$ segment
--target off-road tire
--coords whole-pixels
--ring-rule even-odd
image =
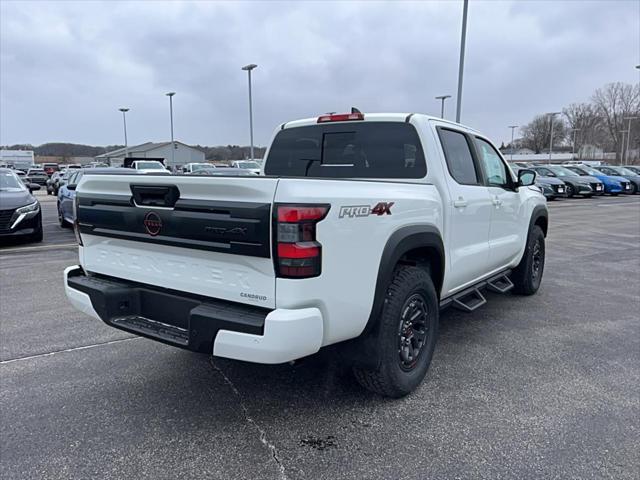
[[[534,225],[529,232],[524,254],[520,262],[511,275],[511,279],[514,285],[514,293],[525,295],[532,295],[536,293],[539,288],[544,270],[545,252],[545,238],[542,230],[539,226]]]
[[[439,306],[436,291],[431,277],[425,269],[411,266],[400,266],[395,270],[393,279],[386,292],[382,311],[379,321],[378,341],[376,348],[381,362],[376,370],[354,367],[353,371],[356,379],[363,387],[381,395],[394,398],[403,397],[417,388],[425,376],[431,362],[438,334]],[[426,314],[423,318],[427,334],[417,354],[413,365],[402,364],[400,350],[400,336],[404,323],[402,314],[407,312],[407,302],[419,298],[420,304],[425,307]]]

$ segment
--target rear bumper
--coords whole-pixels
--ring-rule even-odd
[[[103,276],[87,276],[79,266],[72,266],[64,270],[65,292],[72,305],[77,309],[114,327],[168,344],[190,350],[238,360],[270,364],[282,363],[313,354],[321,348],[323,335],[323,320],[319,309],[315,308],[271,310],[188,294]]]

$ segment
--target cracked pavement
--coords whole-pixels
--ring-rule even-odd
[[[545,275],[539,295],[525,298],[488,294],[488,304],[472,314],[448,310],[441,315],[440,339],[425,383],[412,395],[399,401],[379,398],[359,388],[329,350],[295,365],[264,366],[212,358],[173,348],[115,330],[73,310],[63,296],[61,269],[77,261],[76,252],[67,248],[0,252],[0,479],[143,478],[221,479],[460,478],[468,479],[528,478],[635,479],[640,475],[640,245],[640,196],[550,202],[551,220]],[[55,241],[69,243],[68,232],[62,232]]]

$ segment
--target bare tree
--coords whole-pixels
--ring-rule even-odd
[[[628,129],[624,118],[640,115],[640,86],[636,85],[625,84],[621,82],[617,82],[608,84],[594,92],[592,99],[593,103],[598,115],[602,118],[603,126],[608,136],[607,148],[614,148],[617,153],[621,152],[623,147],[622,140],[623,135],[622,131]]]
[[[596,148],[605,148],[609,139],[608,133],[604,127],[603,119],[594,105],[589,103],[574,103],[563,109],[564,114],[570,127],[571,141],[575,140],[574,150],[582,155],[587,151]],[[578,130],[572,133],[571,130]]]
[[[551,115],[538,115],[529,123],[521,128],[522,136],[521,145],[532,150],[536,153],[540,153],[548,150],[550,142],[551,126]],[[553,134],[554,146],[561,143],[567,138],[567,128],[562,118],[556,117],[553,121]]]

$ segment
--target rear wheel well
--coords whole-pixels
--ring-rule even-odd
[[[440,296],[444,273],[444,264],[439,252],[435,247],[420,247],[411,250],[402,255],[398,262],[398,265],[410,265],[426,269],[431,277],[438,296],[439,298]]]

